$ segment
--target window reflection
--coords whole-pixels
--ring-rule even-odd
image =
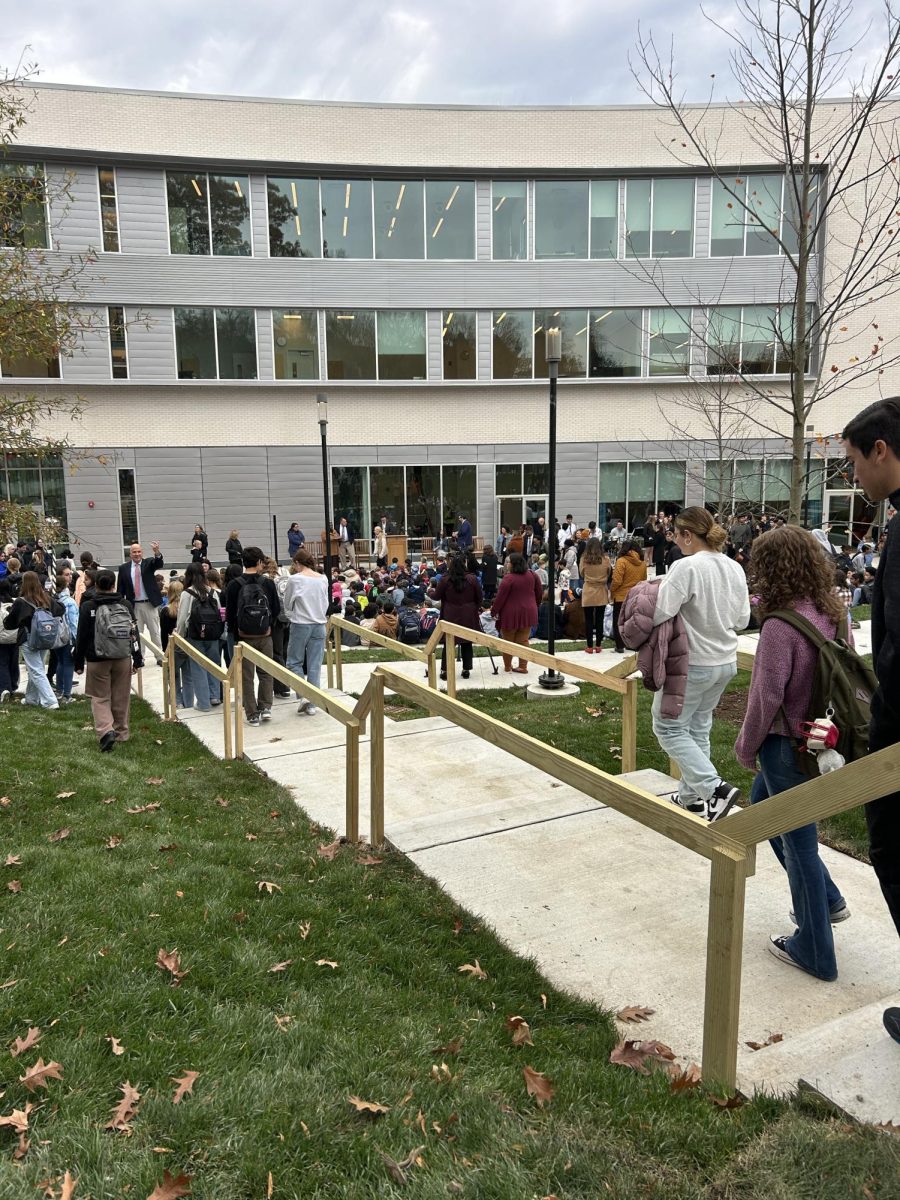
[[[321,186],[323,257],[372,259],[373,255],[372,210],[372,184],[370,180],[322,179]]]
[[[532,378],[533,311],[529,310],[521,311],[511,310],[493,314],[493,366],[492,375],[494,379]]]
[[[375,242],[375,257],[385,259],[423,259],[424,252],[423,184],[421,180],[375,180],[374,187]]]
[[[496,260],[523,260],[528,257],[527,244],[527,185],[525,181],[493,181],[492,186],[492,257]]]
[[[298,257],[318,257],[321,252],[319,183],[317,179],[293,177],[271,177],[267,179],[269,250],[271,256]]]
[[[642,310],[638,308],[608,309],[590,310],[590,346],[589,371],[591,377],[633,377],[641,375],[642,360],[641,345],[642,323]]]
[[[475,184],[471,181],[440,180],[426,182],[426,256],[431,259],[475,259]]]
[[[325,315],[326,329],[327,370],[329,379],[357,379],[376,380],[375,318],[373,310],[327,310]]]
[[[589,185],[587,180],[563,181],[548,181],[540,180],[535,182],[535,257],[539,259],[564,257],[586,259],[588,255],[588,197]]]
[[[378,356],[378,379],[425,379],[427,374],[425,315],[424,311],[392,311],[378,311],[377,326]]]
[[[444,379],[475,379],[477,362],[476,333],[476,315],[474,311],[463,311],[449,310],[442,313],[442,355]]]
[[[650,376],[685,374],[689,371],[691,356],[691,310],[687,308],[664,309],[656,308],[650,310],[649,342],[649,372]]]
[[[2,202],[0,206],[0,246],[27,248],[46,248],[48,244],[47,229],[44,170],[39,163],[17,163],[0,161],[0,186],[2,190]]]
[[[546,330],[550,327],[558,327],[561,333],[561,357],[559,365],[559,377],[585,378],[587,374],[587,342],[588,310],[566,309],[562,310],[537,310],[535,314],[534,367],[535,377],[545,378],[550,374],[546,358]]]
[[[607,259],[617,257],[618,247],[618,179],[591,180],[590,219],[590,255],[592,259]]]

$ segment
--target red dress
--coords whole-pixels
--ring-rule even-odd
[[[507,572],[501,582],[492,606],[492,613],[496,617],[498,628],[502,630],[510,630],[531,629],[537,625],[538,617],[538,607],[542,598],[542,586],[538,574],[529,570],[522,574]]]

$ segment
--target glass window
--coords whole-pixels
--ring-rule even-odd
[[[527,241],[527,186],[525,181],[493,181],[492,186],[492,257],[496,260],[523,260],[528,258]]]
[[[321,191],[323,252],[324,257],[340,258],[369,259],[373,258],[372,209],[372,185],[370,180],[340,180],[322,179],[320,186]]]
[[[707,373],[711,375],[728,374],[735,374],[740,371],[741,353],[741,306],[724,306],[716,309],[710,309],[708,314],[706,358],[707,364]]]
[[[207,178],[204,173],[176,172],[168,171],[166,175],[170,246],[171,254],[210,255],[209,216],[207,194]]]
[[[710,252],[712,256],[742,256],[744,251],[744,237],[745,211],[738,197],[746,197],[746,180],[741,177],[728,177],[721,179],[714,179],[712,185],[711,237]]]
[[[0,161],[0,246],[27,248],[47,248],[48,238],[44,170],[40,164]]]
[[[445,528],[450,529],[455,528],[459,515],[467,517],[472,526],[473,534],[477,532],[476,477],[476,466],[446,466],[442,467],[443,487],[443,517]]]
[[[423,379],[427,378],[425,311],[379,311],[377,317],[378,379]]]
[[[65,496],[65,475],[61,465],[54,466],[45,459],[41,465],[41,479],[44,513],[47,518],[51,518],[58,522],[65,531],[67,523],[67,512]]]
[[[374,187],[375,240],[375,257],[383,259],[423,259],[424,253],[423,181],[418,180],[375,180]]]
[[[327,310],[325,315],[326,323],[326,345],[328,378],[376,380],[375,321],[374,311],[369,310]]]
[[[296,257],[319,257],[321,251],[319,180],[296,177],[276,177],[268,176],[267,181],[269,252],[271,256]]]
[[[522,494],[522,464],[495,464],[495,496],[518,496]]]
[[[58,333],[55,320],[54,311],[51,307],[38,305],[23,309],[11,316],[11,329],[13,344],[20,347],[18,351],[4,356],[0,345],[0,369],[3,376],[25,378],[60,378],[60,370],[57,343]]]
[[[215,312],[218,359],[218,378],[223,379],[257,379],[257,369],[255,325],[255,310],[248,308],[217,308]]]
[[[174,312],[178,379],[213,379],[217,377],[216,363],[214,309],[207,307],[175,307]]]
[[[657,495],[657,509],[669,504],[676,504],[683,506],[685,497],[686,465],[685,461],[659,461],[658,466]]]
[[[8,475],[9,500],[14,504],[24,506],[42,507],[41,478],[40,468],[28,468],[10,469]]]
[[[626,474],[627,464],[623,462],[600,462],[599,467],[599,499],[598,526],[607,533],[613,528],[618,520],[625,522],[626,516],[625,504],[626,496]]]
[[[389,530],[401,534],[406,533],[405,514],[404,471],[403,466],[369,466],[370,490],[370,511],[378,516],[374,518],[377,523],[383,516],[387,518]]]
[[[249,197],[249,180],[247,176],[222,175],[210,174],[208,178],[211,221],[212,251],[213,255],[232,256],[249,256],[251,252],[251,239]]]
[[[767,459],[765,463],[765,473],[763,483],[763,497],[766,504],[783,505],[790,500],[791,459]]]
[[[792,348],[794,333],[794,306],[789,304],[780,306],[779,311],[779,333],[776,344],[776,360],[775,369],[776,373],[787,373],[791,372],[792,356]],[[812,342],[810,327],[815,317],[814,306],[807,306],[806,325],[807,335],[806,340],[807,350],[804,368],[805,372],[810,372],[810,355],[809,348]]]
[[[442,314],[442,355],[444,379],[475,379],[477,362],[476,331],[476,315],[474,311],[460,311],[450,310]]]
[[[316,309],[289,309],[285,310],[273,310],[274,361],[276,379],[319,379],[317,317]]]
[[[549,491],[549,463],[539,463],[537,464],[523,464],[523,490],[525,495],[543,495]]]
[[[116,379],[128,379],[127,347],[124,310],[122,306],[109,306],[108,315],[112,377]]]
[[[656,308],[650,310],[649,359],[649,372],[650,376],[685,374],[689,371],[691,356],[691,310],[687,308],[664,309]]]
[[[779,247],[776,239],[780,230],[782,186],[783,176],[774,174],[749,176],[747,184],[747,205],[749,210],[746,214],[746,244],[745,253],[749,256],[773,255],[779,253]]]
[[[748,459],[738,458],[734,464],[734,502],[737,507],[748,504],[758,507],[762,496],[762,485],[763,463],[761,459]]]
[[[412,537],[434,537],[439,535],[441,524],[441,467],[434,465],[427,466],[407,466],[406,474],[407,534]]]
[[[775,306],[767,305],[745,306],[743,310],[742,331],[742,373],[747,374],[773,374],[774,368],[777,311]]]
[[[427,221],[426,230],[426,256],[431,259],[475,259],[475,184],[471,181],[426,181],[425,192]]]
[[[705,502],[712,505],[716,513],[725,513],[730,510],[733,485],[733,462],[728,460],[708,460],[705,464],[705,477],[704,494]]]
[[[591,180],[590,211],[590,258],[595,259],[608,259],[617,257],[618,245],[618,179]]]
[[[118,480],[123,550],[127,556],[130,546],[139,541],[135,479],[135,469],[118,469]]]
[[[656,484],[657,462],[633,461],[628,464],[628,498],[626,526],[630,529],[642,525],[648,517],[656,512]]]
[[[98,176],[103,246],[104,252],[116,252],[120,251],[115,168],[111,167],[98,167]]]
[[[641,375],[642,361],[642,310],[638,308],[591,310],[589,314],[590,327],[590,377],[636,377]]]
[[[494,315],[493,328],[493,368],[492,375],[495,379],[532,378],[533,314],[531,310],[519,311],[510,310]]]
[[[651,183],[650,179],[627,179],[626,184],[625,225],[625,257],[650,257],[650,229]]]
[[[651,253],[653,257],[692,257],[693,250],[694,178],[661,178],[653,181],[652,213],[652,240]]]
[[[796,254],[798,246],[799,221],[798,201],[802,186],[802,177],[796,176],[794,182],[785,178],[784,189],[784,210],[782,214],[782,240],[788,252]],[[814,225],[817,219],[818,194],[819,180],[815,175],[810,178],[810,189],[808,197],[808,218],[810,225]]]
[[[332,467],[332,500],[334,513],[347,516],[349,525],[360,532],[360,536],[368,536],[370,525],[368,511],[365,506],[368,496],[367,466]]]
[[[42,456],[7,453],[0,461],[0,500],[7,499],[17,505],[32,507],[42,511],[44,516],[57,522],[64,528],[67,522],[64,473],[60,456],[50,454]]]
[[[536,259],[561,257],[586,259],[588,255],[588,201],[589,183],[585,180],[561,181],[540,181],[535,182],[535,255]]]
[[[549,373],[546,358],[546,329],[556,326],[561,330],[561,357],[559,365],[559,377],[585,378],[587,374],[587,335],[588,315],[587,310],[574,310],[540,310],[535,312],[535,340],[534,345],[535,377],[546,378]]]

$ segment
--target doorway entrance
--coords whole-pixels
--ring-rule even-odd
[[[826,490],[824,522],[831,525],[829,536],[834,545],[850,544],[855,547],[861,539],[869,539],[871,527],[877,516],[877,506],[872,504],[861,491],[854,490],[832,491]]]
[[[544,517],[546,523],[548,498],[545,494],[537,496],[515,496],[497,497],[497,533],[503,525],[512,533],[516,533],[523,524],[532,526],[540,517]]]

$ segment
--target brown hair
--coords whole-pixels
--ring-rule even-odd
[[[181,581],[174,579],[169,582],[167,589],[168,603],[166,607],[171,618],[176,616],[179,602],[183,589],[183,585]]]
[[[605,556],[600,538],[590,537],[587,542],[582,560],[584,564],[591,565],[603,564]]]
[[[37,573],[29,570],[22,575],[20,596],[37,608],[48,609],[52,606],[49,595],[43,586]]]
[[[300,568],[304,568],[317,570],[317,563],[311,552],[302,547],[300,547],[293,556],[293,562]]]
[[[716,522],[706,508],[696,506],[683,509],[674,519],[675,526],[678,530],[686,531],[703,540],[709,545],[711,549],[718,552],[722,550],[727,540],[727,534],[724,528]]]
[[[785,525],[772,530],[758,537],[754,542],[749,572],[751,588],[759,597],[759,608],[761,617],[780,608],[792,607],[797,600],[809,600],[822,613],[840,624],[846,620],[846,610],[843,602],[834,589],[833,565],[811,533],[796,526]]]

